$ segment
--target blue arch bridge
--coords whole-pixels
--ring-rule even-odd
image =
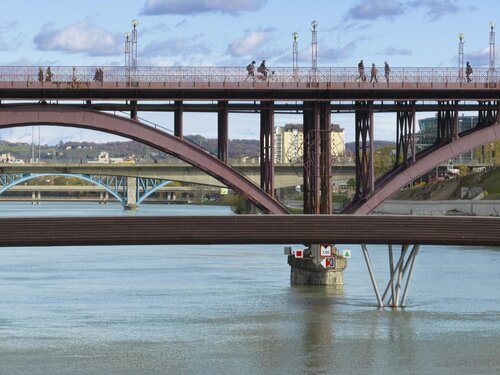
[[[116,199],[124,207],[128,209],[132,209],[139,205],[147,198],[172,182],[173,181],[161,179],[138,177],[113,176],[58,173],[27,173],[15,174],[0,174],[0,195],[16,186],[24,183],[28,181],[44,177],[59,177],[76,178],[102,188]]]
[[[390,196],[429,170],[461,153],[500,138],[500,76],[495,67],[475,69],[471,79],[466,79],[463,68],[445,68],[393,67],[387,81],[374,83],[360,80],[354,67],[302,68],[277,68],[264,79],[248,80],[245,67],[101,67],[103,75],[97,82],[92,79],[96,67],[51,67],[53,74],[50,81],[37,81],[38,67],[16,67],[0,66],[0,129],[21,126],[67,126],[101,131],[135,140],[174,156],[200,169],[241,195],[268,215],[255,215],[246,219],[232,218],[226,224],[216,218],[190,217],[188,222],[134,218],[136,225],[150,225],[157,229],[148,242],[183,243],[178,237],[165,237],[163,233],[182,234],[187,242],[195,242],[202,238],[211,243],[236,243],[244,240],[248,243],[271,243],[278,237],[282,243],[302,243],[310,245],[302,257],[290,254],[292,282],[311,284],[342,283],[341,270],[330,265],[345,265],[345,258],[338,254],[325,258],[332,250],[320,244],[361,243],[379,305],[404,305],[407,287],[403,285],[403,274],[410,281],[419,245],[427,243],[452,244],[455,238],[443,232],[443,227],[458,234],[463,244],[500,244],[499,217],[475,220],[442,218],[437,222],[428,217],[425,225],[411,218],[373,219],[369,213]],[[276,199],[274,181],[274,122],[276,113],[292,113],[301,115],[303,126],[303,173],[304,217],[295,217]],[[355,197],[345,211],[348,216],[332,216],[332,190],[331,119],[338,113],[352,113],[355,138]],[[3,221],[0,227],[0,246],[77,243],[110,243],[142,241],[148,243],[143,232],[128,234],[121,229],[122,221],[111,218],[105,219],[121,237],[109,234],[108,238],[84,237],[103,221],[92,217],[84,227],[66,222],[48,220],[40,230],[41,237],[30,242],[17,230]],[[229,113],[257,113],[260,121],[260,184],[255,184],[232,167],[228,161]],[[216,114],[217,138],[217,153],[213,155],[185,139],[183,127],[184,112],[208,112]],[[393,113],[396,150],[392,168],[382,176],[375,176],[375,138],[376,118],[379,113]],[[366,243],[389,243],[390,280],[382,294],[377,290]],[[425,150],[417,150],[416,117],[417,112],[437,112],[435,142]],[[139,112],[173,112],[173,134],[158,126],[140,119]],[[459,132],[459,112],[476,112],[478,120],[473,129]],[[401,244],[400,258],[394,261],[392,247]],[[23,229],[28,219],[20,219],[15,222]],[[483,231],[481,225],[489,226],[490,230]],[[182,222],[190,231],[183,232]]]

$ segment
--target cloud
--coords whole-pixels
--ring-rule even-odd
[[[18,59],[2,62],[1,66],[2,65],[9,66],[47,66],[58,65],[59,62],[56,60],[45,60],[39,59],[35,61],[36,60],[31,60],[24,57]]]
[[[269,38],[270,33],[270,29],[262,31],[256,31],[250,32],[242,38],[235,40],[227,46],[227,51],[231,56],[236,57],[248,56],[255,55],[258,50],[260,50]]]
[[[194,55],[207,55],[211,52],[206,43],[199,41],[195,41],[196,37],[191,37],[190,39],[175,37],[173,37],[162,41],[154,41],[145,46],[139,53],[140,57],[152,58],[157,57],[171,57],[175,58],[184,57],[191,57]]]
[[[350,8],[344,16],[344,19],[363,20],[373,20],[384,17],[391,18],[402,14],[406,11],[404,5],[400,2],[392,0],[362,0]]]
[[[115,55],[121,52],[123,39],[118,33],[111,33],[97,27],[88,21],[80,21],[59,30],[54,28],[52,24],[47,24],[43,26],[41,31],[34,37],[34,42],[38,50],[58,51],[62,51],[70,53],[86,53],[91,56],[104,56]]]
[[[453,0],[417,0],[413,1],[409,4],[409,7],[419,7],[426,8],[426,14],[430,21],[434,21],[438,20],[447,15],[457,13],[462,9],[455,4]]]
[[[473,67],[489,67],[489,48],[487,47],[482,49],[481,49],[471,53],[467,53],[464,57],[465,60],[470,62]],[[454,58],[452,62],[456,64],[458,56],[456,54]],[[499,52],[497,48],[496,53],[497,55]]]
[[[379,52],[375,53],[378,55],[412,55],[412,51],[408,49],[404,48],[397,48],[391,45],[389,46],[388,46]]]
[[[194,15],[204,13],[224,13],[233,15],[237,15],[241,12],[249,12],[256,11],[263,7],[266,4],[267,0],[188,0],[147,0],[144,5],[143,9],[141,13],[145,15],[164,15],[168,14],[173,15]]]
[[[344,16],[344,20],[375,20],[379,18],[385,18],[392,19],[396,17],[415,10],[417,8],[423,8],[427,17],[430,21],[436,21],[448,15],[460,12],[463,8],[457,5],[455,0],[415,0],[406,2],[394,0],[361,0],[349,9]],[[472,7],[468,7],[469,10],[477,10]]]
[[[356,49],[356,42],[352,41],[345,45],[337,48],[333,48],[321,49],[321,45],[319,46],[318,51],[318,62],[319,66],[326,66],[330,64],[328,63],[338,62],[342,61],[347,58],[352,58]],[[309,51],[309,57],[311,54],[310,49]],[[325,59],[328,62],[324,63]]]
[[[8,50],[12,50],[19,46],[25,36],[22,32],[16,32],[20,25],[19,21],[7,21],[0,25],[0,50],[4,51]],[[13,33],[16,33],[16,35],[12,36]]]

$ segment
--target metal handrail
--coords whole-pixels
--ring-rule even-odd
[[[191,82],[220,83],[231,82],[235,83],[268,81],[285,83],[302,82],[343,83],[358,82],[358,67],[318,67],[315,72],[310,68],[300,68],[282,67],[270,68],[266,79],[260,74],[255,71],[255,77],[248,77],[246,67],[217,67],[201,66],[197,67],[173,66],[141,66],[134,68],[122,66],[51,66],[52,75],[51,83],[89,83],[94,82],[95,69],[102,68],[103,76],[102,83],[108,82],[127,83],[187,83]],[[466,78],[458,67],[392,67],[389,79],[391,83],[397,82],[404,83],[467,83]],[[39,67],[33,66],[0,66],[0,82],[37,82],[39,78]],[[471,78],[472,82],[487,83],[500,81],[499,71],[484,67],[475,68]],[[378,67],[378,81],[385,84],[384,67]],[[369,83],[370,77],[370,67],[366,67],[365,74]],[[46,67],[42,67],[43,81],[46,82]]]

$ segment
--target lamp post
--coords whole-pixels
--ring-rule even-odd
[[[317,61],[317,31],[316,29],[318,25],[318,23],[315,19],[311,22],[312,30],[311,28],[312,34],[312,41],[311,45],[312,59],[312,80],[316,82]]]
[[[295,32],[293,34],[292,32],[293,42],[293,74],[294,78],[297,78],[298,70],[298,44],[297,42],[298,34],[299,33]]]
[[[489,70],[489,81],[493,81],[495,70],[495,32],[494,30],[495,26],[495,22],[491,21],[489,24],[490,30],[490,35],[489,48],[490,46],[489,55],[489,61],[490,65]]]
[[[459,76],[459,80],[462,81],[464,77],[464,35],[465,34],[461,33],[457,36],[459,37],[458,58]]]
[[[132,57],[131,55],[132,60],[131,64],[132,68],[136,68],[137,66],[137,31],[138,21],[137,19],[133,19],[131,23],[133,28],[132,31],[131,45],[131,49]]]
[[[130,34],[131,33],[127,32],[124,34],[125,38],[124,59],[125,59],[124,63],[125,67],[129,67],[130,65]]]

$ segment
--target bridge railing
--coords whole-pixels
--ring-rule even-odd
[[[51,82],[58,83],[64,82],[75,83],[107,82],[128,83],[172,83],[195,82],[217,83],[228,82],[262,82],[266,81],[287,83],[292,82],[315,82],[340,83],[359,82],[358,67],[321,67],[314,70],[310,68],[270,67],[266,79],[256,70],[254,77],[249,76],[244,67],[211,67],[207,66],[193,67],[140,66],[136,68],[120,66],[54,66],[50,68],[52,73]],[[458,83],[467,81],[464,68],[460,71],[457,67],[392,67],[389,77],[389,82],[412,83]],[[0,66],[0,82],[26,82],[31,83],[39,81],[39,66]],[[481,67],[475,68],[470,78],[474,82],[484,83],[500,81],[499,71]],[[377,76],[379,82],[385,82],[384,67],[380,65]],[[96,69],[102,69],[102,79],[95,79]],[[366,66],[365,74],[369,83],[371,66]],[[42,67],[43,75],[43,81],[47,82],[47,67]]]

